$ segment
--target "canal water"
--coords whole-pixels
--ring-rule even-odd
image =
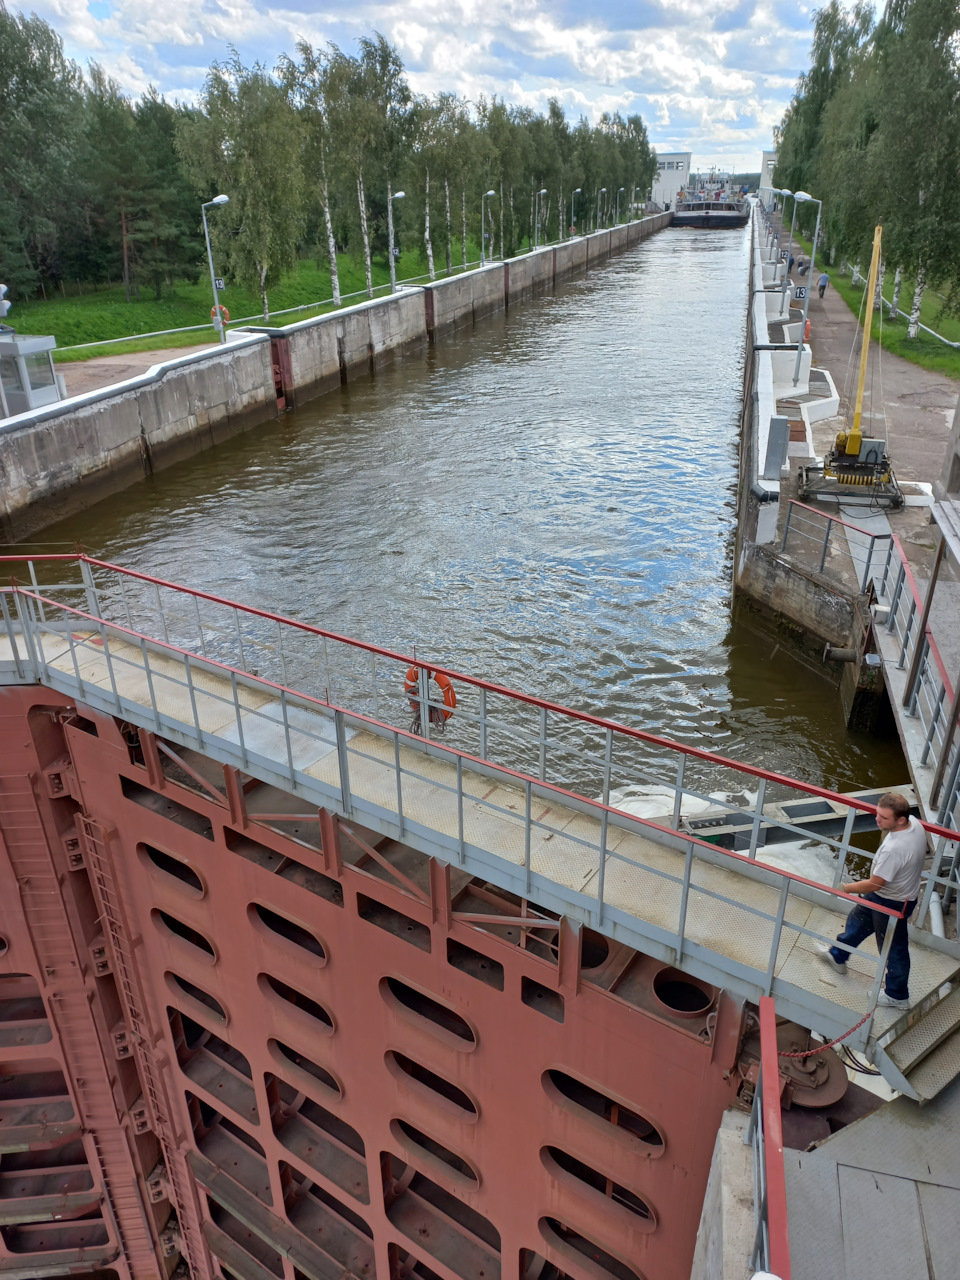
[[[748,231],[719,232],[668,230],[557,291],[446,338],[423,351],[131,488],[44,533],[44,544],[78,542],[104,558],[253,604],[447,665],[808,781],[844,789],[907,781],[898,746],[846,732],[835,691],[781,648],[731,622],[731,575],[748,273]]]

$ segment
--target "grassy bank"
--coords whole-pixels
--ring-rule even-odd
[[[960,351],[947,346],[934,337],[921,331],[916,339],[907,338],[908,321],[900,317],[892,321],[888,314],[893,288],[893,273],[888,271],[883,288],[887,299],[881,313],[873,312],[872,341],[882,341],[883,348],[919,366],[960,380]],[[932,287],[925,292],[921,308],[921,323],[941,334],[950,341],[960,342],[960,319],[941,314],[943,300]],[[843,273],[837,268],[827,267],[831,286],[841,296],[855,315],[860,315],[866,285],[852,285],[850,272]],[[916,281],[904,277],[901,288],[900,309],[909,311]],[[810,243],[796,236],[805,256],[809,257]],[[817,266],[814,273],[814,282],[823,267]]]
[[[146,296],[149,291],[141,290],[141,301],[126,302],[123,286],[86,287],[80,296],[17,303],[8,320],[23,334],[53,334],[57,340],[56,362],[65,363],[114,354],[200,345],[215,340],[215,330],[209,321],[212,298],[210,282],[205,275],[195,284],[180,280],[166,291],[160,300]],[[267,290],[272,321],[278,325],[289,324],[332,309],[329,268],[303,259],[292,272]],[[259,298],[230,283],[221,297],[234,325],[247,317],[255,317],[247,323],[262,323]],[[342,254],[338,261],[341,295],[360,294],[353,303],[365,296],[365,276],[362,263]],[[426,274],[427,266],[419,252],[403,252],[397,264],[397,279],[412,279]],[[385,261],[373,261],[373,284],[380,293],[389,287],[389,270]],[[157,331],[201,325],[201,329],[152,337],[137,336]],[[468,262],[476,262],[480,250],[468,240]],[[108,341],[108,345],[69,350],[77,344]],[[437,256],[438,277],[445,275],[445,258]],[[286,315],[273,315],[290,307],[306,308]],[[460,258],[457,245],[454,270]]]

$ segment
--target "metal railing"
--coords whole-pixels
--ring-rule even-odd
[[[778,1055],[774,1000],[764,997],[759,1003],[761,1061],[751,1108],[750,1122],[743,1142],[753,1147],[755,1238],[748,1265],[754,1270],[767,1272],[782,1280],[791,1280],[791,1270],[783,1148]]]
[[[905,686],[900,698],[905,714],[918,721],[923,741],[915,764],[934,769],[935,782],[928,800],[935,807],[937,825],[960,830],[960,732],[950,719],[955,692],[935,639],[914,574],[898,536],[891,532],[874,532],[794,500],[789,501],[780,550],[816,565],[816,572],[825,575],[830,547],[848,552],[854,585],[860,593],[872,592],[878,607],[874,629],[876,642],[885,663],[904,674]],[[923,920],[937,884],[956,892],[959,846],[940,837],[935,842],[933,864],[917,920]]]
[[[755,994],[798,992],[777,975],[778,964],[803,934],[808,945],[835,939],[797,922],[790,905],[800,898],[841,909],[851,900],[834,888],[762,864],[757,852],[770,829],[809,843],[811,833],[789,815],[789,802],[817,796],[837,806],[844,827],[840,838],[818,837],[837,856],[837,875],[854,848],[849,841],[858,815],[873,814],[873,805],[581,712],[303,623],[83,556],[62,556],[26,561],[28,583],[0,591],[3,627],[10,645],[9,671],[21,680],[35,679],[310,799],[465,866],[499,857],[489,839],[490,822],[512,832],[521,857],[496,863],[505,886],[525,896],[562,885],[563,897],[599,928],[641,929],[646,949],[698,959]],[[700,941],[690,921],[719,904],[753,940],[752,961],[732,959]],[[691,832],[684,810],[704,803],[741,833],[742,851],[722,850]],[[665,810],[659,819],[643,820],[617,808],[617,790],[638,780],[660,789]],[[657,923],[642,920],[628,889],[639,873],[651,879],[664,908]],[[750,903],[743,892],[709,879],[708,865],[737,872],[771,891]],[[624,841],[641,835],[677,853],[672,866]],[[862,960],[873,967],[868,1010],[876,1003],[886,955]],[[593,820],[560,828],[552,806],[575,811]],[[453,716],[435,679],[445,675],[458,692]],[[419,733],[401,725],[424,707]],[[56,570],[58,581],[41,586],[38,571]],[[836,1011],[820,996],[820,1012],[827,1018]],[[788,805],[771,815],[772,799]]]

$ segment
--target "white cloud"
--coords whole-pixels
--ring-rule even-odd
[[[233,44],[245,62],[261,61],[269,66],[301,36],[316,44],[331,40],[349,49],[359,35],[379,29],[399,47],[417,92],[456,91],[471,99],[494,95],[540,110],[555,96],[571,114],[596,118],[604,111],[641,112],[656,145],[692,150],[702,164],[737,155],[745,162],[770,144],[770,129],[781,117],[808,54],[812,4],[776,0],[594,0],[588,13],[571,5],[569,18],[550,0],[359,0],[350,7],[322,8],[307,0],[271,5],[268,0],[114,0],[32,0],[37,12],[62,34],[67,52],[82,63],[98,60],[126,91],[139,95],[150,82],[170,96],[187,99],[199,92],[209,63],[224,58]]]

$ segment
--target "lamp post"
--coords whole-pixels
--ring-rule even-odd
[[[603,187],[598,191],[597,206],[597,213],[595,230],[599,230],[600,208],[601,196],[606,193],[607,188]]]
[[[229,196],[222,194],[210,201],[202,204],[201,208],[210,273],[214,299],[213,322],[221,343],[226,343],[226,336],[220,310],[218,284],[218,279],[215,274],[213,258],[206,213],[208,207],[223,205],[229,202]]]
[[[622,185],[617,192],[616,203],[616,222],[619,226],[620,219],[619,215],[620,195],[625,192],[625,188]]]
[[[581,193],[581,188],[576,188],[571,194],[571,208],[570,231],[570,236],[573,236],[575,225],[575,215],[574,204],[575,196]]]
[[[822,208],[822,201],[803,193],[797,193],[797,200],[802,194],[806,201],[815,201],[818,205],[817,216],[808,269],[808,279],[804,304],[803,315],[797,347],[797,356],[793,379],[793,386],[797,385],[799,379],[802,349],[804,343],[810,296],[814,280],[814,266]]]
[[[396,273],[394,249],[394,235],[393,202],[405,198],[405,191],[390,193],[388,185],[388,244],[391,293],[396,292]]]
[[[789,270],[789,262],[792,251],[792,245],[796,218],[797,204],[812,199],[809,194],[801,191],[794,193],[786,189],[781,189],[780,194],[785,197],[792,197],[794,201],[790,234],[786,253],[784,281],[783,280],[781,303],[779,315],[782,316],[787,293],[790,287]]]
[[[492,189],[482,194],[481,201],[481,265],[485,265],[486,258],[485,251],[486,232],[485,227],[485,202],[486,198],[495,196],[496,192]]]
[[[539,219],[540,197],[547,193],[547,189],[539,189],[536,195],[535,206],[535,228],[534,226],[535,235],[534,248],[537,248],[539,244]]]

